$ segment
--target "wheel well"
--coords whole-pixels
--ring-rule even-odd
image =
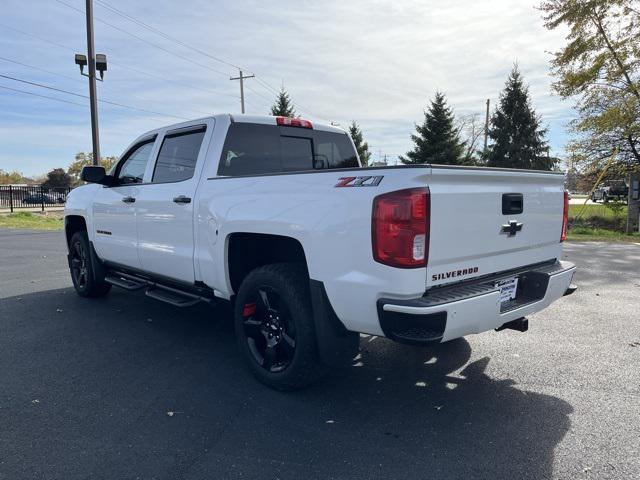
[[[87,231],[86,220],[81,216],[66,216],[65,219],[65,232],[67,244],[69,244],[72,236],[79,231]]]
[[[260,266],[274,263],[287,262],[294,262],[301,263],[306,267],[306,259],[303,248],[299,241],[290,237],[266,234],[244,233],[235,233],[230,235],[228,246],[228,261],[229,277],[233,291],[237,292],[241,283],[249,272]]]

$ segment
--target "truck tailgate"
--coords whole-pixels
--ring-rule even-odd
[[[473,169],[438,167],[434,166],[429,183],[431,198],[431,212],[429,252],[427,272],[427,287],[451,283],[559,258],[561,251],[560,239],[563,219],[564,197],[564,178],[563,174],[491,169]],[[519,201],[522,207],[519,213]]]

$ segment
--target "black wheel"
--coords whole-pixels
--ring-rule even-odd
[[[603,199],[602,197],[603,203],[607,203],[609,202],[609,198],[608,198],[607,194],[603,194]]]
[[[283,263],[263,266],[252,271],[244,280],[238,292],[234,311],[236,335],[241,353],[255,376],[263,383],[277,390],[292,390],[304,387],[317,380],[327,370],[318,357],[307,276],[304,267],[300,265]]]
[[[593,203],[597,203],[597,202],[596,198],[595,193],[593,194],[592,195],[591,199]]]
[[[96,280],[90,259],[90,247],[87,235],[85,231],[79,231],[72,236],[69,249],[70,253],[70,271],[75,290],[80,296],[87,297],[98,297],[106,295],[111,290],[111,285],[103,281]]]

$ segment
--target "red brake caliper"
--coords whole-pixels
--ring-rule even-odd
[[[256,311],[256,303],[249,303],[244,305],[243,310],[243,317],[249,317],[253,315]]]

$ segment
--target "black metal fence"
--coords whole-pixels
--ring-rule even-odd
[[[10,186],[0,186],[0,209],[9,209],[12,213],[14,209],[31,208],[41,208],[43,212],[46,207],[60,207],[64,206],[68,194],[72,188],[51,188],[40,186]]]

